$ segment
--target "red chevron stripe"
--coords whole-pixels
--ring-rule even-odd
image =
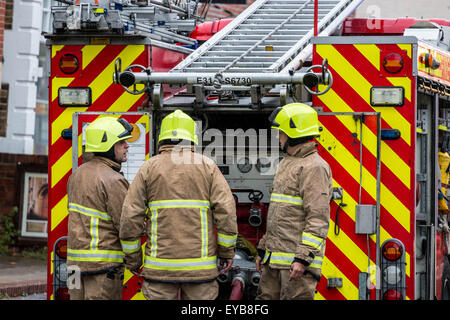
[[[336,72],[333,70],[330,64],[330,70],[333,74],[334,81],[333,82],[333,89],[346,104],[355,112],[374,112],[373,108]],[[411,166],[411,157],[410,146],[402,139],[387,142],[390,147],[405,163]],[[381,128],[386,129],[393,129],[382,117],[381,122]],[[325,107],[325,104],[321,101],[319,96],[319,98],[315,100],[315,105]],[[374,125],[369,127],[374,134],[377,134],[376,123]]]
[[[348,151],[359,161],[359,152],[360,144],[358,139],[352,137],[352,133],[334,116],[320,116],[319,119],[330,132],[339,132],[339,135],[335,136]],[[382,182],[396,197],[401,203],[407,207],[410,201],[410,191],[390,169],[381,160],[381,172]],[[376,173],[377,165],[376,157],[363,145],[363,165],[372,175],[376,179],[377,175]],[[377,118],[374,116],[365,117],[367,122]],[[325,105],[323,111],[328,112],[332,112]]]
[[[83,76],[75,78],[69,85],[71,87],[75,87],[80,86],[85,87],[89,85],[111,62],[126,46],[124,45],[112,46],[107,46],[91,61],[87,67],[82,70]],[[64,108],[57,107],[59,108],[51,108],[51,112],[49,114],[52,123],[64,110]],[[64,49],[68,52],[78,50],[79,45],[75,47],[71,46],[65,46]],[[57,59],[53,58],[52,61],[52,70],[57,70],[54,68],[59,68]]]

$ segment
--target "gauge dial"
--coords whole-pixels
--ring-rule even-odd
[[[238,160],[238,162],[237,166],[240,172],[243,173],[247,173],[251,170],[252,166],[249,159],[246,157]]]

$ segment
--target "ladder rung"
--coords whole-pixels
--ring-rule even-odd
[[[261,68],[231,68],[227,70],[227,73],[261,73]],[[218,72],[222,70],[222,68],[209,68],[207,69],[203,68],[193,68],[189,67],[183,70],[190,73],[193,72],[206,73],[211,73]]]
[[[287,46],[295,44],[298,41],[293,40],[289,41],[290,40],[278,40],[268,39],[264,42],[260,44],[264,46],[264,47],[268,45],[274,46],[275,45],[282,45]],[[238,41],[240,43],[236,43],[237,41],[235,40],[223,40],[217,45],[223,44],[227,44],[231,45],[233,44],[248,45],[253,46],[256,42],[254,41],[244,41],[242,40]]]
[[[221,51],[238,51],[242,53],[243,52],[249,49],[249,46],[245,45],[246,46],[242,45],[230,46],[231,45],[226,46],[222,45],[223,46],[216,46],[214,50]],[[283,52],[283,53],[291,48],[291,46],[273,45],[274,44],[270,45],[274,51],[272,52]],[[259,52],[257,53],[264,52],[269,52],[271,51],[266,51],[266,47],[270,44],[266,45],[262,45],[258,46],[251,51],[254,52]]]
[[[272,30],[278,26],[280,25],[275,23],[271,25],[267,24],[268,25],[258,24],[246,23],[241,25],[241,27],[246,29],[247,30],[252,29],[256,30],[264,28],[264,29],[268,29]],[[311,29],[313,25],[313,24],[312,20],[310,24],[306,23],[302,24],[285,24],[282,29],[289,29],[294,30],[303,29],[308,31],[311,30]]]
[[[235,57],[239,56],[244,52],[242,51],[236,51],[228,50],[230,51],[222,50],[214,50],[216,51],[211,51],[207,52],[204,56],[206,57],[210,57],[212,58],[216,56],[221,56],[226,55],[230,57]],[[260,57],[267,56],[271,57],[272,56],[277,56],[275,57],[281,56],[286,52],[284,51],[261,51],[263,50],[256,51],[254,50],[248,54],[248,56],[255,57],[255,56]]]
[[[290,41],[288,40],[299,41],[301,37],[302,36],[307,33],[305,32],[301,32],[303,33],[298,33],[295,35],[287,35],[275,34],[269,37],[268,37],[266,41],[279,40],[283,40]],[[265,36],[260,34],[258,35],[254,35],[248,34],[246,35],[229,35],[224,39],[227,40],[232,40],[236,41],[245,40],[259,40],[261,39]]]

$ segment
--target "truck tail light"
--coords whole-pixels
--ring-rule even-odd
[[[67,241],[68,240],[64,239],[58,242],[55,247],[55,252],[58,256],[59,258],[63,259],[67,259]]]
[[[394,242],[387,242],[383,245],[382,249],[383,257],[390,261],[395,261],[401,258],[403,254],[403,248],[398,243]]]
[[[381,262],[380,266],[381,276],[381,298],[384,300],[404,300],[406,293],[405,249],[403,243],[397,239],[388,239],[381,245]]]
[[[400,72],[403,68],[404,63],[403,59],[401,55],[397,53],[393,53],[386,55],[383,60],[383,66],[386,71],[393,74]]]
[[[390,289],[391,290],[387,290],[383,295],[383,300],[403,300],[403,296],[402,295],[399,291]]]
[[[68,277],[66,260],[67,258],[67,237],[63,236],[55,241],[53,248],[53,257],[52,261],[53,267],[53,285],[52,283],[54,300],[70,300],[67,282]]]
[[[63,73],[68,74],[73,74],[78,70],[79,66],[79,61],[77,57],[75,55],[71,54],[65,54],[60,58],[59,65],[60,69]]]
[[[68,288],[67,287],[63,287],[58,289],[55,294],[55,300],[70,300],[70,296],[68,292]]]

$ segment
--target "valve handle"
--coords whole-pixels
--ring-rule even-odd
[[[305,72],[307,73],[313,70],[314,69],[320,68],[322,71],[322,84],[324,84],[328,86],[322,91],[314,91],[307,86],[305,86],[305,88],[310,94],[315,95],[322,95],[329,91],[331,89],[333,82],[333,77],[331,72],[328,68],[328,62],[326,58],[324,61],[323,59],[322,65],[313,65],[308,68]],[[327,79],[327,73],[328,75],[328,82]]]
[[[137,95],[141,94],[147,91],[149,87],[148,82],[141,91],[136,89],[136,84],[133,84],[133,90],[127,89],[129,88],[124,85],[122,85],[125,91],[132,94]],[[148,75],[150,72],[150,70],[141,65],[137,64],[135,64],[128,66],[123,72],[123,73],[128,72],[132,72],[132,68],[138,68],[142,71],[140,72],[146,72]],[[119,81],[118,75],[117,77],[117,81]],[[119,59],[121,58],[118,58],[119,62],[120,61]],[[117,65],[117,61],[116,59],[116,63]]]
[[[255,202],[259,202],[263,197],[263,193],[259,190],[252,190],[251,192],[250,190],[248,197],[250,201]]]

